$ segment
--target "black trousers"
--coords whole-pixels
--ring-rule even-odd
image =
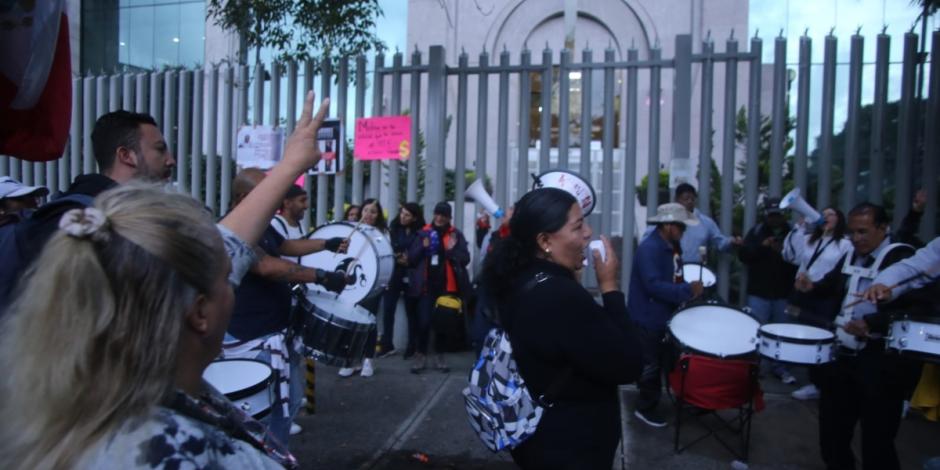
[[[662,392],[662,366],[667,346],[664,342],[665,330],[650,330],[635,324],[634,331],[641,347],[643,366],[641,374],[637,381],[639,392],[635,407],[641,411],[651,410],[658,405]]]
[[[393,340],[395,316],[398,299],[403,292],[402,288],[395,289],[390,286],[383,294],[383,330],[385,333],[382,338],[382,351],[388,351],[394,348]],[[406,316],[408,323],[408,335],[407,346],[405,350],[405,354],[414,354],[416,347],[416,340],[418,333],[418,306],[419,298],[406,295],[404,297]]]
[[[900,425],[903,403],[916,383],[921,364],[884,352],[884,342],[870,344],[856,356],[841,356],[831,363],[818,367],[817,372],[821,394],[819,405],[819,434],[822,457],[829,470],[855,470],[855,459],[850,447],[856,423],[861,425],[862,468],[866,470],[892,470],[900,468],[894,442]]]

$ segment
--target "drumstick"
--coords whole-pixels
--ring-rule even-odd
[[[886,287],[888,290],[892,290],[895,288],[905,284],[923,276],[936,280],[936,272],[932,271],[931,273],[922,272],[915,275],[909,277],[895,284]],[[843,307],[843,309],[853,307],[867,300],[863,298],[859,298],[859,299],[848,304]],[[860,292],[852,294],[858,296],[863,296],[865,292]]]
[[[364,243],[360,248],[359,252],[353,257],[352,261],[348,266],[346,272],[347,275],[350,275],[351,272],[354,272],[355,267],[359,264],[359,260],[366,246]]]
[[[700,274],[699,281],[703,282],[703,275],[704,265],[706,261],[707,249],[704,245],[698,248],[701,260],[700,269]]]
[[[343,243],[349,244],[354,233],[359,229],[361,224],[362,224],[362,218],[360,218],[360,219],[356,224],[353,229]],[[335,252],[334,252],[334,257],[341,253]],[[348,246],[347,249],[348,251]]]

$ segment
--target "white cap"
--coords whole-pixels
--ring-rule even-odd
[[[0,199],[15,198],[26,196],[42,197],[48,195],[49,191],[46,187],[40,186],[29,186],[25,185],[13,178],[8,176],[0,177]]]
[[[649,218],[647,222],[650,224],[675,223],[680,223],[689,226],[694,226],[699,224],[699,220],[683,206],[678,203],[668,203],[660,205],[657,209],[656,216]]]

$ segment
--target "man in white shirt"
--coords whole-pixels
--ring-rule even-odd
[[[298,185],[294,184],[289,189],[282,203],[278,214],[274,216],[271,222],[272,228],[276,231],[286,240],[300,239],[305,237],[306,231],[302,224],[304,212],[309,208],[308,197],[306,191]],[[291,256],[281,256],[286,260],[299,263],[301,257]]]
[[[735,247],[742,245],[743,239],[738,236],[727,236],[722,233],[714,220],[696,208],[697,198],[696,189],[688,183],[682,183],[676,187],[674,200],[688,210],[700,223],[695,226],[689,226],[684,233],[680,241],[682,263],[702,263],[702,257],[698,248],[716,249],[720,252],[729,252]],[[644,239],[656,228],[650,225],[643,237]]]

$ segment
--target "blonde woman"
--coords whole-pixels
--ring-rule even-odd
[[[124,186],[100,194],[93,208],[69,210],[22,284],[23,290],[0,326],[0,367],[8,374],[0,389],[0,468],[162,468],[184,463],[199,468],[266,468],[297,467],[293,457],[263,429],[202,380],[203,369],[218,355],[231,312],[233,295],[229,277],[231,264],[219,232],[201,206],[187,196],[166,193],[150,187]]]

